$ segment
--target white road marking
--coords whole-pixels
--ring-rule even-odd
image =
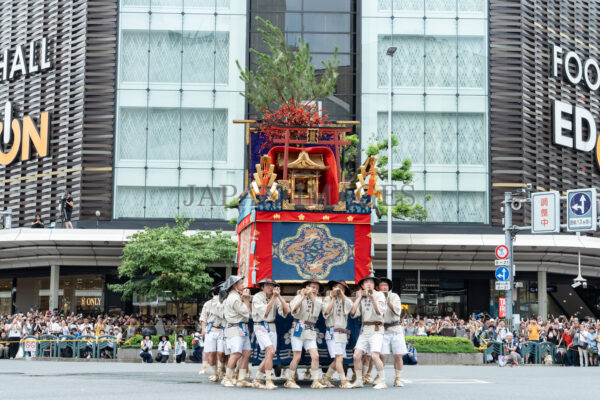
[[[419,379],[402,379],[404,383],[427,384],[489,384],[490,382],[478,379],[467,379],[459,378],[461,379],[447,378],[421,378]]]

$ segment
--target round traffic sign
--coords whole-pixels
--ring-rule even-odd
[[[509,250],[507,246],[505,245],[500,245],[496,247],[495,252],[496,258],[501,259],[506,259],[509,255]]]
[[[585,192],[576,193],[571,199],[569,206],[572,212],[576,215],[582,215],[587,214],[591,207],[591,200],[589,196]]]

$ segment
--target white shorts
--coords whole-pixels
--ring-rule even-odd
[[[331,358],[334,358],[339,355],[344,356],[346,355],[346,343],[343,343],[337,342],[333,340],[328,340],[326,341],[329,354]]]
[[[248,336],[236,336],[232,337],[226,338],[226,343],[228,347],[231,354],[236,353],[241,353],[246,350],[251,350],[250,340]]]
[[[263,350],[270,346],[274,346],[274,349],[277,350],[277,333],[272,330],[268,332],[262,325],[255,324],[254,331],[256,338],[261,350]]]
[[[211,331],[205,335],[204,344],[204,348],[203,352],[209,353],[217,351],[218,352],[223,352],[223,340],[222,329],[211,329]]]
[[[370,354],[374,352],[379,353],[381,352],[383,341],[383,333],[374,333],[368,336],[360,334],[355,347],[357,349],[359,349],[368,354]]]
[[[396,355],[403,355],[408,353],[404,335],[403,333],[384,333],[383,344],[381,354],[383,355],[387,355],[391,354]]]
[[[292,351],[296,352],[301,351],[302,351],[303,347],[307,351],[318,347],[317,346],[316,339],[301,339],[297,337],[293,336],[292,335],[291,340]]]
[[[226,355],[230,355],[231,353],[230,348],[225,338],[221,339],[220,338],[220,342],[223,349],[223,353]]]

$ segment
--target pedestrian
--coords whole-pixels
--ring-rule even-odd
[[[187,344],[184,340],[184,336],[180,334],[177,336],[177,340],[175,344],[175,355],[176,363],[185,363],[186,355]]]
[[[264,357],[258,368],[253,384],[254,388],[263,388],[267,390],[273,390],[277,388],[273,382],[273,361],[277,348],[277,332],[275,323],[275,319],[277,314],[284,318],[291,312],[290,307],[280,293],[280,285],[270,277],[267,277],[256,284],[262,290],[253,296],[252,303],[252,318],[254,322],[254,331],[257,342],[264,353]],[[265,384],[263,385],[261,380],[264,376]]]
[[[574,347],[572,332],[566,325],[562,334],[561,333],[561,338],[558,345],[559,347],[564,341],[564,348],[566,353],[567,361],[567,366],[572,366],[576,365],[575,361],[577,354],[577,350],[575,346]]]
[[[193,362],[196,363],[200,363],[202,362],[203,354],[203,346],[204,344],[200,332],[194,332],[192,342],[192,348],[193,352],[189,359]]]
[[[417,365],[418,361],[418,353],[414,345],[414,339],[413,341],[412,339],[408,341],[407,349],[407,353],[403,355],[403,364],[406,365]]]
[[[231,353],[228,362],[225,376],[221,384],[226,387],[252,387],[251,383],[247,381],[249,361],[251,354],[251,346],[249,336],[248,323],[250,318],[251,304],[251,297],[250,290],[244,287],[243,277],[239,276],[233,275],[223,284],[223,290],[228,293],[224,303],[224,316],[227,324],[225,330],[225,337]],[[236,384],[234,382],[234,371],[239,362],[239,373]]]
[[[143,340],[140,343],[140,349],[141,347],[140,356],[142,359],[143,364],[144,363],[152,363],[153,361],[152,352],[152,348],[153,344],[150,335],[145,335]]]
[[[588,353],[587,349],[588,347],[587,330],[586,326],[581,324],[577,321],[574,321],[573,326],[574,326],[572,336],[573,334],[573,343],[577,350],[579,359],[579,367],[588,367],[589,365]]]
[[[329,295],[324,297],[323,302],[323,315],[325,319],[326,331],[325,337],[329,354],[333,361],[329,366],[327,371],[323,378],[322,383],[328,387],[334,387],[331,381],[335,372],[338,373],[340,380],[339,388],[345,389],[352,388],[346,377],[343,366],[343,359],[346,353],[346,347],[350,332],[347,328],[349,314],[352,307],[352,301],[348,298],[350,291],[345,281],[335,281],[331,280],[328,284],[330,290]]]
[[[505,334],[505,338],[502,342],[506,356],[499,356],[499,366],[504,366],[508,364],[514,366],[518,364],[522,360],[520,344],[518,340],[514,338],[513,333],[509,332]]]
[[[295,389],[300,388],[295,381],[296,372],[302,353],[303,349],[310,354],[311,360],[311,368],[310,372],[312,381],[311,388],[316,389],[321,389],[326,387],[319,381],[319,355],[316,341],[318,333],[316,328],[316,324],[322,309],[322,300],[317,296],[321,291],[321,283],[317,280],[314,279],[303,282],[302,288],[290,303],[291,312],[294,319],[292,327],[291,345],[293,353],[293,357],[289,367],[288,378],[284,385],[286,388]]]
[[[22,315],[16,315],[14,316],[9,316],[8,323],[8,335],[9,347],[9,358],[15,358],[19,350],[22,333]]]
[[[392,291],[393,283],[390,279],[384,278],[380,278],[378,289],[386,298],[386,305],[384,313],[384,326],[385,330],[381,354],[381,358],[384,365],[385,365],[387,355],[393,354],[394,360],[395,377],[394,382],[394,387],[404,387],[401,379],[401,375],[403,364],[403,356],[408,353],[402,324],[401,315],[402,310],[400,296]]]
[[[67,229],[73,229],[73,226],[71,220],[72,212],[74,207],[74,203],[72,198],[71,193],[67,193],[67,194],[63,201],[65,225],[66,230]]]
[[[157,350],[157,354],[156,361],[161,363],[165,363],[168,361],[172,348],[171,344],[166,335],[162,335],[159,342]]]
[[[36,213],[35,219],[31,224],[31,228],[36,229],[44,228],[44,224],[42,220],[41,219],[41,215],[37,214]]]
[[[594,326],[590,325],[588,329],[587,339],[588,343],[588,347],[589,365],[592,366],[598,366],[598,358],[597,360],[598,353],[598,349],[597,334]]]
[[[351,317],[361,317],[362,321],[361,331],[354,350],[354,366],[356,377],[353,387],[364,387],[362,365],[362,356],[370,351],[372,359],[378,372],[378,378],[374,381],[376,389],[386,389],[384,365],[380,357],[383,342],[384,326],[384,316],[386,304],[386,299],[383,294],[375,290],[375,286],[380,280],[374,276],[370,275],[361,279],[358,284],[360,288],[355,301],[350,312]]]

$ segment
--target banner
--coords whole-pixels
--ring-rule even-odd
[[[310,279],[327,280],[344,280],[350,283],[357,281],[369,274],[371,267],[371,227],[367,224],[361,224],[363,215],[342,214],[283,212],[278,213],[258,212],[257,217],[256,230],[257,244],[254,264],[257,268],[257,282],[268,275],[278,281],[302,281]],[[356,216],[358,224],[353,220]]]

